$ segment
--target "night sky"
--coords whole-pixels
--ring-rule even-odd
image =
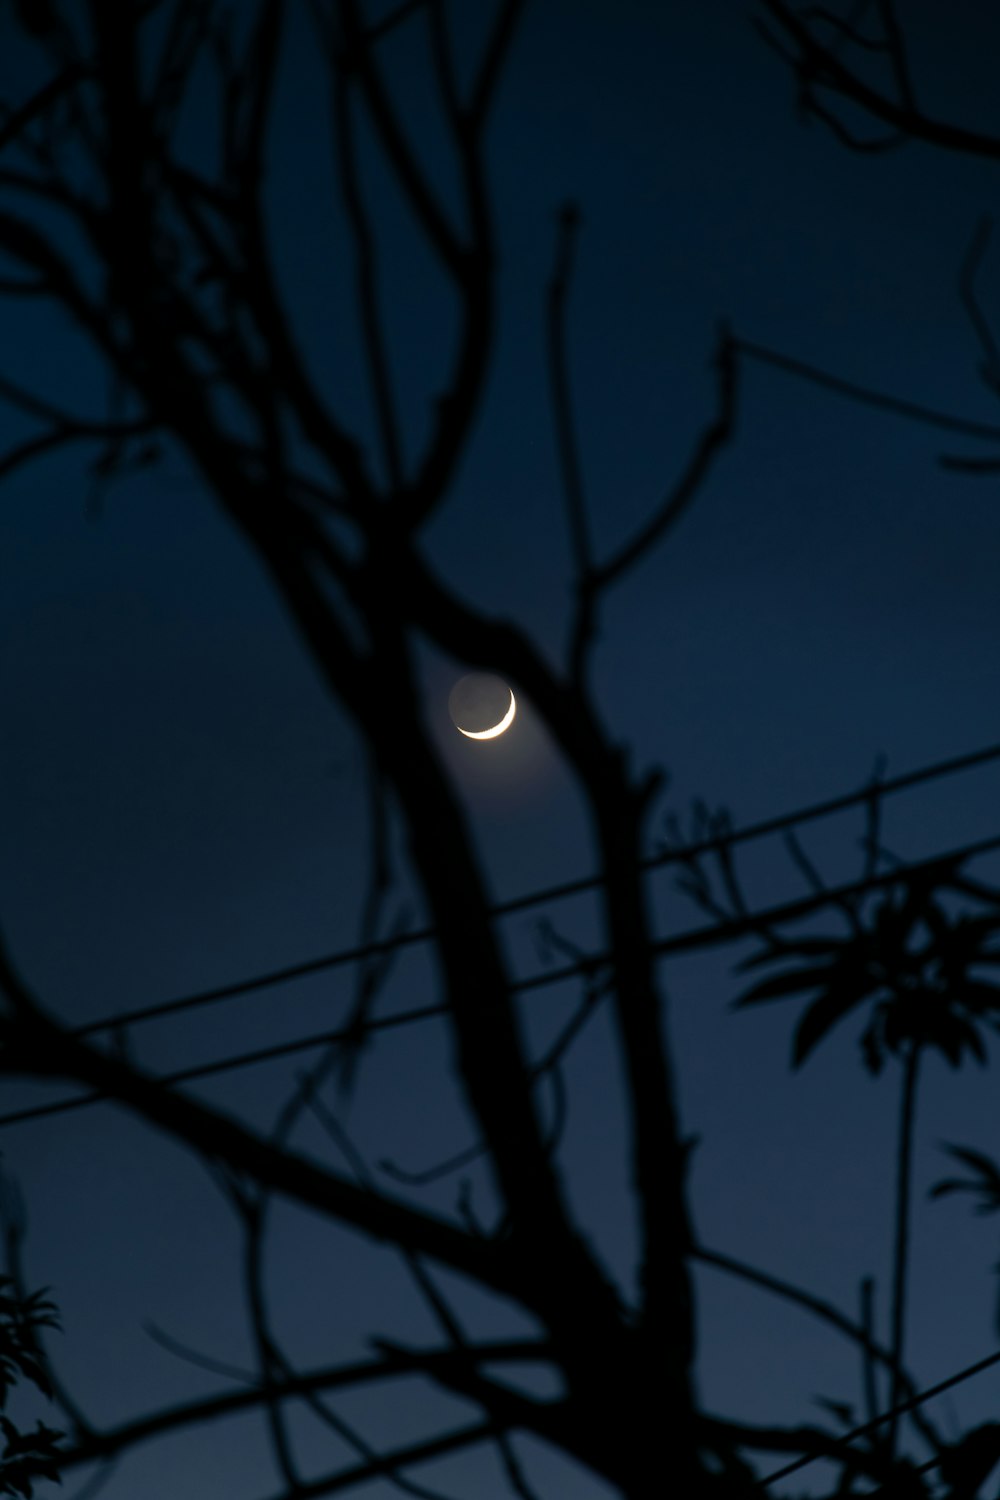
[[[678,475],[714,405],[712,361],[718,328],[869,387],[998,428],[996,447],[871,410],[758,361],[743,361],[738,433],[680,526],[608,599],[594,672],[602,709],[640,765],[663,764],[671,778],[651,827],[700,798],[741,825],[862,786],[882,754],[890,776],[1000,740],[997,480],[944,472],[939,454],[1000,455],[1000,412],[978,375],[981,352],[959,299],[958,274],[976,224],[996,200],[996,169],[920,145],[861,157],[796,117],[793,81],[753,28],[751,0],[533,0],[514,48],[493,124],[491,158],[501,236],[500,333],[487,403],[448,505],[427,531],[427,553],[473,604],[524,624],[554,661],[565,653],[573,579],[545,377],[544,302],[559,204],[575,199],[583,212],[567,334],[589,505],[599,552],[627,538]],[[22,470],[0,497],[0,912],[15,957],[38,995],[76,1025],[326,953],[356,941],[367,868],[366,759],[344,713],[329,700],[253,557],[177,454],[93,500],[82,450]],[[898,1068],[873,1081],[860,1065],[857,1022],[845,1023],[799,1074],[787,1066],[795,1002],[731,1013],[741,947],[664,967],[685,1130],[699,1135],[690,1184],[700,1238],[832,1300],[855,1318],[861,1276],[877,1277],[879,1334],[887,1339]],[[229,1387],[151,1340],[148,1324],[225,1364],[252,1368],[233,1215],[205,1167],[110,1104],[7,1127],[0,1147],[29,1204],[28,1279],[53,1286],[66,1329],[54,1345],[68,1384],[97,1423]],[[1000,1153],[995,1075],[967,1063],[957,1077],[936,1057],[925,1069],[917,1147],[909,1367],[928,1385],[995,1348],[997,1221],[973,1219],[962,1198],[927,1204],[926,1189],[949,1170],[942,1139]],[[293,4],[275,128],[271,194],[275,247],[315,376],[344,417],[370,438],[316,51],[304,6]],[[421,647],[428,723],[464,797],[498,901],[591,872],[590,837],[575,790],[527,702],[502,740],[463,741],[448,720],[448,692],[467,666]],[[855,1348],[799,1311],[709,1270],[697,1271],[700,1393],[708,1410],[757,1422],[819,1421],[816,1394],[861,1405]],[[296,1209],[273,1209],[273,1313],[291,1354],[304,1366],[359,1357],[370,1332],[426,1338],[432,1326],[393,1256]],[[450,1087],[445,1034],[437,1023],[385,1032],[365,1055],[347,1123],[365,1159],[418,1171],[470,1142]],[[597,1019],[574,1052],[565,1168],[588,1231],[626,1287],[634,1271],[618,1090],[607,1023]],[[349,1012],[352,975],[342,969],[128,1031],[141,1064],[164,1072],[323,1029]],[[446,375],[454,326],[446,292],[373,160],[365,159],[383,240],[392,347],[411,455]],[[234,1421],[136,1451],[106,1485],[107,1500],[262,1500],[280,1489],[262,1423]],[[976,0],[919,0],[906,8],[914,73],[929,112],[994,130],[1000,21]],[[884,839],[899,856],[920,857],[995,833],[1000,766],[986,766],[887,802]],[[82,410],[101,410],[99,367],[62,321],[33,302],[3,304],[0,371]],[[466,1408],[403,1382],[392,1396],[359,1391],[338,1404],[373,1443],[402,1441],[458,1419]],[[295,1057],[199,1083],[197,1094],[260,1126],[271,1122],[304,1059]],[[407,25],[385,47],[425,159],[442,166],[423,53]],[[591,897],[512,916],[504,931],[520,973],[538,970],[537,915],[581,946],[597,945]],[[804,829],[803,843],[831,881],[860,873],[858,809]],[[494,1454],[462,1455],[416,1473],[462,1500],[508,1493]],[[761,903],[803,894],[802,878],[774,838],[741,856],[748,893]],[[544,1500],[597,1500],[609,1492],[529,1440],[522,1452]],[[970,1381],[932,1409],[947,1434],[996,1414],[1000,1367]],[[378,1008],[387,1013],[435,998],[428,952],[400,955]],[[661,934],[702,920],[665,870],[650,885]],[[573,1005],[565,985],[525,1000],[528,1030],[541,1046]],[[475,1332],[516,1332],[515,1318],[444,1276]],[[184,130],[192,158],[208,148],[208,95],[193,97]],[[3,1083],[5,1111],[66,1095],[63,1086]],[[350,1456],[303,1416],[304,1449],[324,1468]],[[983,308],[1000,314],[1000,236],[980,277]],[[24,53],[0,49],[0,93],[18,97]],[[830,1477],[818,1464],[777,1490],[819,1493]],[[426,1189],[420,1201],[450,1212],[457,1188],[455,1177]],[[459,33],[466,48],[477,41],[479,5],[464,6]],[[5,442],[24,435],[23,418],[0,412]],[[329,1149],[311,1125],[302,1147]],[[398,906],[410,887],[400,858]]]

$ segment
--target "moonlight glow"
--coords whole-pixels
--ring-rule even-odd
[[[503,734],[513,722],[516,711],[515,697],[509,686],[499,678],[486,674],[475,674],[463,678],[455,685],[449,696],[449,708],[454,725],[464,737],[475,740],[493,739]]]
[[[510,725],[515,717],[516,705],[514,694],[510,689],[510,700],[508,708],[502,719],[491,728],[481,731],[472,731],[464,729],[458,724],[459,732],[468,738],[481,740],[494,738],[502,734]]]

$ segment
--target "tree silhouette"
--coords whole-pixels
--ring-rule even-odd
[[[941,901],[949,880],[947,873],[920,871],[877,897],[867,927],[856,903],[844,903],[850,931],[844,939],[780,940],[770,931],[765,951],[742,966],[805,957],[808,963],[757,982],[735,1002],[737,1007],[819,990],[801,1017],[794,1036],[792,1066],[799,1067],[833,1025],[865,1002],[875,1011],[860,1038],[865,1067],[875,1075],[882,1070],[887,1054],[903,1060],[899,1132],[891,1351],[895,1369],[890,1405],[895,1409],[901,1397],[900,1372],[902,1367],[913,1145],[918,1067],[922,1050],[937,1049],[956,1069],[967,1051],[984,1065],[987,1053],[974,1023],[1000,1015],[1000,987],[976,976],[977,969],[997,965],[998,956],[992,945],[1000,926],[996,913],[950,918]],[[889,1424],[887,1443],[891,1458],[895,1445],[896,1419]]]
[[[97,490],[173,445],[258,561],[325,686],[352,718],[370,754],[375,834],[354,1011],[296,1085],[273,1128],[253,1128],[61,1021],[20,971],[11,944],[0,948],[2,1068],[8,1075],[72,1080],[113,1101],[205,1160],[237,1216],[256,1367],[251,1384],[105,1428],[87,1422],[32,1352],[14,1360],[23,1375],[48,1380],[66,1415],[62,1470],[119,1457],[141,1442],[239,1411],[260,1414],[285,1497],[325,1496],[380,1478],[418,1496],[437,1493],[410,1477],[422,1461],[493,1444],[513,1494],[534,1494],[514,1441],[520,1433],[542,1440],[629,1500],[672,1486],[677,1495],[734,1497],[761,1492],[758,1454],[784,1453],[790,1469],[824,1456],[841,1465],[840,1495],[860,1478],[895,1496],[972,1495],[1000,1458],[992,1425],[948,1445],[927,1418],[903,1357],[907,1207],[917,1062],[924,1049],[983,1057],[976,1025],[996,1012],[996,989],[976,971],[996,962],[997,893],[969,883],[967,850],[926,868],[862,872],[875,914],[865,926],[859,897],[814,888],[807,909],[837,904],[850,920],[845,940],[778,938],[783,917],[752,912],[735,883],[732,828],[715,823],[674,844],[691,892],[718,924],[710,940],[762,936],[765,958],[808,961],[758,983],[742,1003],[819,990],[795,1033],[797,1064],[837,1019],[864,1001],[877,1007],[864,1039],[869,1068],[891,1053],[904,1059],[893,1330],[888,1350],[861,1324],[801,1289],[700,1243],[688,1205],[690,1143],[681,1130],[645,873],[659,772],[638,770],[603,719],[592,685],[592,657],[606,597],[650,557],[694,500],[734,434],[741,358],[759,353],[722,328],[714,355],[714,408],[657,507],[618,546],[602,556],[588,528],[569,386],[564,320],[579,214],[571,204],[560,213],[549,297],[548,348],[555,432],[575,575],[575,610],[566,660],[555,666],[527,632],[470,604],[431,564],[422,537],[449,495],[484,402],[496,341],[498,247],[484,143],[501,74],[524,4],[499,0],[472,68],[458,68],[453,25],[445,0],[410,0],[371,22],[357,0],[311,5],[315,44],[326,58],[344,222],[375,433],[369,446],[317,383],[294,331],[267,220],[268,138],[288,7],[260,0],[236,14],[210,0],[91,1],[18,8],[9,25],[37,45],[43,77],[0,123],[0,250],[11,269],[0,291],[61,308],[110,372],[114,416],[81,416],[4,374],[0,395],[37,428],[0,459],[3,476],[62,448],[96,445],[91,472]],[[552,929],[547,938],[582,986],[574,1016],[544,1054],[533,1056],[470,821],[428,726],[418,667],[418,642],[501,677],[537,712],[573,777],[593,833],[600,912],[599,948],[586,953]],[[398,819],[433,941],[456,1079],[499,1212],[486,1228],[462,1199],[448,1216],[369,1167],[327,1094],[357,1088],[389,960],[408,931],[386,932],[389,816]],[[931,1457],[922,1465],[896,1453],[896,1416],[870,1410],[862,1447],[821,1426],[761,1426],[704,1412],[696,1393],[692,1263],[713,1264],[807,1309],[854,1340],[869,1375],[880,1364]],[[437,1344],[416,1347],[377,1328],[370,1360],[299,1371],[272,1323],[263,1266],[269,1215],[276,1200],[293,1201],[398,1252],[440,1331]],[[635,1297],[618,1288],[580,1223],[559,1164],[563,1063],[596,1009],[611,1015],[623,1083],[640,1266]],[[382,250],[364,191],[367,150],[374,147],[449,290],[458,333],[452,370],[416,447],[405,436],[382,297]],[[386,1449],[366,1441],[331,1401],[334,1393],[416,1375],[475,1411],[473,1421]],[[413,146],[383,58],[389,43],[419,31],[447,138],[453,193],[436,181]],[[487,1340],[469,1336],[443,1288],[440,1271],[454,1272],[528,1317],[534,1336]],[[288,1409],[299,1401],[355,1453],[351,1462],[313,1478],[304,1474]],[[809,108],[821,83],[848,89],[840,65],[817,57],[809,29],[780,3],[763,9],[791,35]],[[183,151],[179,121],[189,89],[213,89],[213,166]],[[503,1378],[504,1366],[535,1362],[556,1374],[557,1396],[532,1396]],[[293,1137],[307,1116],[327,1132],[329,1159],[305,1154]],[[930,126],[907,103],[906,75],[895,52],[905,130],[930,138]],[[957,892],[986,905],[986,914],[952,916],[942,899]],[[555,1125],[545,1122],[543,1086],[556,1097]],[[723,897],[704,871],[718,860]]]
[[[63,1434],[36,1418],[33,1428],[25,1428],[23,1422],[14,1423],[6,1413],[15,1386],[31,1385],[51,1402],[56,1395],[40,1340],[43,1329],[59,1328],[57,1310],[44,1289],[28,1292],[23,1281],[19,1252],[23,1223],[19,1223],[17,1197],[5,1183],[7,1229],[6,1244],[8,1261],[13,1274],[0,1277],[0,1432],[4,1441],[0,1457],[0,1494],[31,1498],[38,1480],[59,1480],[60,1444]]]

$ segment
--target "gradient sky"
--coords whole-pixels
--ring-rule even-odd
[[[487,407],[447,508],[427,532],[429,554],[472,602],[522,622],[554,658],[564,651],[572,582],[545,384],[543,313],[556,207],[571,196],[584,210],[570,321],[571,364],[594,531],[602,550],[626,537],[678,474],[712,406],[711,357],[720,318],[739,335],[847,378],[977,421],[1000,421],[977,372],[980,352],[959,301],[956,276],[978,218],[996,199],[995,169],[919,146],[862,158],[795,118],[793,83],[753,29],[751,0],[533,0],[512,57],[491,135],[501,254],[501,333]],[[21,969],[46,1002],[75,1024],[317,955],[355,941],[365,868],[364,756],[343,715],[326,698],[258,568],[177,458],[110,491],[95,516],[79,454],[23,471],[0,495],[0,912]],[[994,481],[944,474],[937,455],[990,448],[862,408],[768,366],[745,364],[738,435],[677,532],[609,599],[594,673],[604,712],[641,764],[663,763],[672,778],[653,830],[700,796],[742,824],[861,786],[883,753],[891,775],[998,740],[1000,512]],[[695,1225],[704,1239],[856,1311],[860,1277],[878,1277],[880,1333],[886,1338],[897,1077],[864,1074],[850,1022],[796,1075],[787,1068],[794,1003],[730,1014],[741,950],[665,968],[685,1128],[702,1136],[691,1171]],[[71,1386],[96,1421],[111,1421],[226,1384],[163,1351],[144,1324],[233,1365],[252,1363],[237,1276],[237,1225],[204,1167],[109,1105],[7,1128],[0,1146],[29,1203],[29,1275],[54,1287],[66,1327],[56,1346]],[[1000,1153],[994,1074],[927,1064],[918,1139],[910,1368],[927,1385],[993,1350],[997,1228],[958,1199],[927,1205],[925,1189],[947,1171],[941,1138]],[[306,6],[295,5],[277,120],[272,199],[277,250],[317,378],[346,415],[363,426],[350,302]],[[591,871],[581,806],[528,704],[502,741],[471,745],[449,726],[446,695],[464,666],[424,651],[427,716],[464,796],[498,900]],[[814,1394],[859,1403],[859,1363],[851,1346],[792,1308],[709,1271],[698,1272],[701,1394],[708,1410],[758,1421],[817,1420]],[[428,1322],[391,1255],[284,1206],[274,1211],[274,1314],[290,1350],[304,1365],[355,1357],[370,1331],[424,1338]],[[447,1087],[444,1036],[435,1024],[386,1033],[367,1056],[348,1123],[366,1157],[417,1169],[468,1143]],[[575,1052],[565,1166],[588,1231],[626,1285],[633,1254],[609,1034],[598,1020]],[[340,971],[131,1032],[136,1057],[164,1071],[336,1024],[353,994]],[[135,1453],[106,1486],[107,1500],[262,1500],[279,1487],[260,1424],[233,1423]],[[412,444],[446,370],[452,329],[443,290],[374,168],[398,378]],[[914,73],[930,111],[994,129],[998,18],[975,0],[921,0],[908,8]],[[994,833],[1000,770],[984,768],[891,801],[884,838],[913,858]],[[3,371],[86,409],[96,369],[62,324],[30,304],[3,308]],[[464,1410],[410,1388],[380,1399],[363,1392],[339,1405],[377,1443],[413,1438]],[[216,1078],[196,1092],[260,1125],[272,1119],[300,1059]],[[441,157],[410,27],[387,47],[427,160]],[[506,1494],[494,1456],[465,1455],[414,1474],[462,1500]],[[805,832],[804,842],[831,880],[858,872],[861,816],[848,813]],[[775,839],[746,854],[747,890],[760,901],[801,894],[802,882]],[[604,1488],[527,1442],[527,1463],[545,1500],[600,1500]],[[1000,1369],[934,1405],[946,1433],[996,1413]],[[401,957],[381,1004],[387,1012],[434,997],[427,954]],[[698,920],[665,871],[651,887],[664,935]],[[444,1277],[475,1331],[515,1331],[512,1317]],[[549,1037],[574,996],[561,988],[529,1002],[530,1032]],[[597,943],[587,897],[546,911],[575,942]],[[505,926],[519,968],[538,967],[529,916]],[[1000,242],[983,269],[982,302],[1000,311]],[[4,1083],[5,1109],[65,1091]],[[818,1493],[829,1480],[816,1465],[777,1491]],[[205,150],[205,101],[194,99],[187,149]],[[421,1200],[449,1211],[452,1179]]]

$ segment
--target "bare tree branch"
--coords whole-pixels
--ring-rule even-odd
[[[332,86],[333,133],[376,437],[373,460],[310,373],[273,255],[266,186],[289,14],[282,0],[258,0],[244,16],[208,0],[156,0],[123,13],[116,0],[84,0],[79,40],[53,9],[17,7],[51,65],[41,92],[0,120],[0,148],[19,153],[0,183],[20,212],[0,211],[0,252],[13,267],[0,292],[47,300],[68,314],[126,395],[103,424],[82,419],[0,375],[0,399],[45,429],[0,455],[0,476],[72,440],[99,441],[98,468],[117,469],[154,424],[176,446],[255,557],[320,678],[371,751],[374,859],[354,958],[363,960],[347,1025],[157,1078],[133,1064],[124,1045],[99,1046],[46,1012],[0,947],[0,1070],[11,1076],[66,1079],[116,1103],[200,1156],[223,1183],[243,1223],[246,1297],[259,1366],[249,1386],[94,1432],[80,1422],[67,1467],[114,1459],[142,1441],[249,1411],[267,1425],[286,1500],[337,1493],[379,1478],[424,1498],[435,1493],[408,1477],[411,1466],[489,1442],[514,1493],[535,1500],[513,1440],[528,1433],[575,1459],[629,1500],[644,1500],[668,1440],[673,1487],[683,1496],[741,1500],[757,1482],[741,1450],[795,1455],[786,1472],[826,1455],[842,1466],[841,1492],[859,1475],[889,1487],[919,1472],[878,1438],[874,1366],[889,1368],[895,1393],[913,1388],[901,1366],[901,1275],[892,1353],[875,1344],[867,1302],[858,1326],[823,1300],[698,1244],[686,1194],[692,1137],[682,1132],[658,965],[661,957],[756,936],[770,959],[797,951],[779,927],[833,906],[859,939],[862,896],[934,887],[969,894],[963,865],[997,838],[888,871],[878,832],[882,785],[869,787],[864,879],[831,886],[793,836],[789,848],[810,889],[807,898],[754,912],[731,855],[741,837],[719,813],[673,850],[708,926],[657,936],[646,883],[649,815],[661,773],[636,767],[603,724],[583,668],[603,590],[626,577],[684,517],[735,431],[741,353],[873,406],[991,442],[1000,431],[877,394],[722,332],[715,353],[714,409],[674,483],[643,524],[601,563],[594,560],[570,400],[565,325],[574,220],[564,216],[548,296],[550,383],[578,598],[568,672],[554,667],[525,632],[466,604],[427,560],[419,531],[444,505],[473,435],[494,353],[498,243],[484,140],[524,0],[495,0],[478,58],[460,66],[462,31],[446,0],[400,0],[371,23],[364,0],[315,0],[313,11]],[[427,731],[422,664],[427,647],[502,676],[537,709],[583,800],[596,852],[597,876],[565,888],[598,890],[598,929],[583,947],[550,934],[562,966],[515,978],[462,796]],[[861,1347],[869,1423],[843,1439],[812,1427],[755,1426],[704,1416],[696,1399],[692,1263],[701,1260],[808,1309]],[[474,1146],[424,1174],[395,1174],[414,1186],[483,1155],[499,1222],[489,1234],[475,1220],[465,1185],[454,1220],[423,1210],[374,1183],[361,1147],[320,1096],[339,1061],[351,1065],[376,1028],[442,1016],[452,1045],[457,1099]],[[386,1337],[371,1361],[297,1373],[284,1347],[265,1278],[266,1219],[278,1195],[401,1253],[445,1346],[409,1349]],[[879,35],[868,38],[861,3],[841,18],[822,6],[796,13],[782,0],[761,0],[767,36],[796,76],[800,104],[858,150],[914,137],[995,160],[1000,144],[923,115],[893,0],[877,0]],[[561,1135],[569,1108],[566,1054],[599,1005],[608,1013],[625,1100],[626,1146],[639,1248],[638,1286],[620,1289],[590,1242],[562,1172]],[[380,293],[380,224],[364,151],[370,141],[444,282],[457,329],[441,396],[409,464]],[[474,1422],[379,1454],[342,1416],[327,1394],[407,1377],[477,1408]],[[246,1126],[177,1089],[177,1083],[322,1043],[326,1051],[297,1080],[270,1130]],[[531,1317],[542,1338],[490,1345],[470,1339],[437,1271],[443,1265]],[[458,202],[407,117],[393,71],[401,40],[425,44],[435,119],[458,177]],[[433,938],[438,1002],[377,1018],[372,1008],[396,951]],[[520,1003],[535,990],[572,977],[583,990],[555,1038],[534,1061]],[[357,1462],[307,1480],[290,1404],[301,1403],[355,1450]],[[181,161],[182,105],[205,64],[219,163]],[[394,874],[389,859],[388,800],[424,916],[419,931],[385,930]],[[537,1401],[493,1371],[521,1353],[559,1381],[559,1398]],[[962,273],[964,304],[990,367],[998,349],[975,294],[981,234]],[[327,1168],[290,1145],[309,1108],[346,1161]],[[88,258],[80,270],[49,222],[68,216]],[[883,92],[853,70],[861,51],[889,78]],[[891,142],[857,135],[852,110],[891,130]],[[936,1455],[942,1444],[912,1396],[913,1419]],[[172,1013],[196,1002],[191,998],[124,1016]]]
[[[376,243],[365,207],[359,179],[357,152],[353,134],[349,75],[340,56],[331,59],[334,76],[333,99],[336,143],[342,194],[354,240],[357,290],[364,340],[364,346],[376,411],[387,478],[392,489],[397,492],[403,484],[403,461],[391,375],[378,299]]]
[[[717,454],[732,438],[736,416],[737,370],[735,354],[742,345],[735,345],[727,329],[723,329],[719,339],[715,362],[717,381],[717,402],[715,419],[704,429],[685,471],[654,515],[616,555],[596,568],[593,576],[596,587],[603,588],[620,578],[628,571],[665,536],[689,506],[701,487]]]
[[[779,368],[866,405],[936,427],[991,441],[1000,441],[1000,426],[975,422],[938,411],[929,407],[867,388],[829,373],[816,366],[769,349],[756,343],[741,338],[735,341],[736,351],[760,362]]]
[[[312,1500],[358,1486],[377,1477],[389,1477],[405,1467],[438,1458],[490,1440],[495,1434],[491,1422],[473,1424],[444,1433],[434,1438],[396,1448],[385,1454],[347,1469],[341,1469],[325,1477],[303,1483],[296,1492],[300,1500]],[[288,1500],[287,1492],[283,1491],[268,1500]]]
[[[831,49],[818,42],[806,22],[783,0],[759,0],[760,4],[794,49],[794,64],[801,83],[808,91],[808,108],[814,108],[814,87],[827,88],[908,138],[920,140],[963,155],[1000,161],[1000,138],[984,134],[929,117],[916,108],[908,78],[902,100],[894,100],[866,83],[835,56]],[[897,83],[900,77],[902,52],[894,52]],[[880,5],[884,21],[887,8]]]
[[[547,1361],[552,1355],[544,1340],[510,1339],[467,1346],[460,1357],[452,1347],[401,1352],[384,1351],[379,1358],[299,1372],[273,1383],[272,1392],[284,1400],[312,1393],[357,1387],[424,1374],[433,1375],[440,1368],[472,1357],[484,1364]],[[264,1392],[256,1384],[247,1388],[164,1408],[108,1429],[90,1431],[67,1449],[61,1465],[65,1470],[124,1453],[149,1440],[192,1426],[257,1409],[264,1399]]]
[[[46,1016],[15,973],[6,951],[0,948],[0,986],[15,1015],[2,1028],[4,1066],[40,1076],[71,1076],[87,1082],[206,1155],[238,1170],[247,1170],[257,1181],[284,1196],[331,1213],[378,1240],[407,1243],[505,1294],[518,1296],[519,1277],[501,1249],[476,1240],[449,1224],[382,1194],[373,1193],[303,1158],[269,1145],[230,1118],[168,1088],[141,1071],[78,1041]]]
[[[36,91],[25,104],[12,111],[5,111],[0,130],[0,152],[21,139],[29,125],[34,121],[41,118],[57,103],[84,81],[93,76],[91,70],[75,65],[68,67]]]
[[[839,1330],[857,1344],[868,1359],[877,1361],[892,1374],[896,1370],[891,1353],[877,1344],[866,1327],[854,1323],[829,1302],[778,1277],[750,1265],[742,1260],[697,1244],[692,1249],[692,1258],[758,1286],[813,1313],[816,1317]],[[926,1415],[913,1405],[911,1415],[921,1434],[935,1452],[943,1451],[945,1444]],[[900,1370],[900,1389],[909,1398],[916,1394],[916,1385],[905,1370]]]
[[[454,229],[450,226],[422,168],[419,164],[388,94],[374,51],[366,40],[365,27],[356,0],[336,0],[336,10],[341,31],[340,44],[344,50],[343,64],[355,71],[371,114],[372,120],[401,187],[405,193],[422,228],[442,263],[460,283],[466,274],[463,251]]]
[[[526,0],[500,0],[492,30],[484,52],[473,88],[468,112],[471,129],[477,134],[481,132],[487,119],[505,58],[526,5]]]
[[[579,212],[575,204],[566,204],[559,213],[555,260],[548,287],[547,310],[547,347],[554,430],[561,473],[563,494],[576,573],[576,609],[570,653],[570,670],[574,681],[581,682],[587,648],[593,636],[595,601],[592,557],[583,484],[567,365],[565,310],[572,275],[574,246],[579,223]]]

